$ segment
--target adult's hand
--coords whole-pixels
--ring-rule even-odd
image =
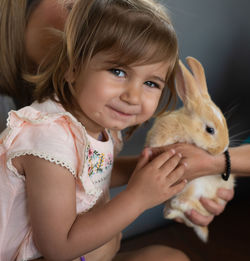
[[[200,201],[205,209],[211,214],[209,216],[205,216],[199,213],[195,210],[191,210],[191,212],[187,213],[185,213],[186,217],[193,223],[197,225],[203,226],[207,226],[211,223],[215,216],[219,215],[223,212],[225,208],[227,203],[232,199],[234,195],[234,190],[232,189],[228,190],[230,189],[219,188],[217,192],[218,197],[224,200],[226,202],[223,204],[218,203],[213,200],[206,198],[201,197]],[[180,218],[176,219],[177,222],[183,222]]]
[[[181,163],[185,163],[186,167],[185,172],[185,178],[190,181],[191,180],[203,176],[216,174],[224,172],[225,166],[225,160],[224,155],[213,156],[206,151],[194,145],[185,143],[177,143],[171,145],[153,148],[150,148],[152,152],[151,158],[152,159],[161,153],[170,149],[174,149],[178,153],[182,154],[182,158]]]

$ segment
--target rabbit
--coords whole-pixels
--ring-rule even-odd
[[[180,60],[175,80],[177,94],[183,103],[183,107],[177,110],[170,112],[165,112],[161,115],[157,117],[152,127],[149,131],[146,138],[146,147],[159,147],[179,142],[192,143],[213,155],[224,153],[228,149],[229,143],[229,135],[226,121],[220,109],[212,101],[208,92],[204,70],[200,62],[192,57],[187,57],[186,60],[192,72],[192,74]],[[219,203],[224,201],[218,198],[216,194],[217,189],[221,187],[231,189],[234,187],[234,176],[230,175],[229,179],[226,181],[222,179],[221,174],[214,175],[197,178],[189,182],[184,189],[184,190],[166,202],[164,210],[164,217],[170,219],[181,218],[187,226],[193,227],[198,237],[204,242],[208,242],[208,227],[204,227],[193,224],[183,213],[194,209],[205,216],[210,214],[204,209],[199,200],[201,196],[212,199]]]

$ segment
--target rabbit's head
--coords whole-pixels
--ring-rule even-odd
[[[184,106],[182,110],[183,118],[186,118],[184,125],[185,130],[192,137],[193,143],[213,154],[219,154],[223,152],[228,148],[229,142],[229,138],[227,124],[222,112],[214,103],[211,99],[208,93],[204,70],[199,61],[191,57],[187,57],[186,60],[191,70],[191,73],[180,60],[178,71],[176,73],[176,88],[178,95],[182,101]]]

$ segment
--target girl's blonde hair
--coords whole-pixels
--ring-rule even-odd
[[[169,69],[167,73],[166,81],[168,96],[166,105],[163,110],[168,106],[172,98],[175,97],[174,78],[174,74],[178,61],[178,51],[177,38],[173,26],[162,5],[157,4],[152,0],[76,0],[69,14],[65,28],[57,47],[53,50],[53,54],[49,60],[41,66],[39,75],[34,80],[36,83],[35,97],[40,103],[48,98],[55,100],[55,96],[66,110],[76,116],[82,113],[76,100],[76,91],[74,88],[74,83],[66,81],[65,75],[74,75],[76,78],[80,71],[86,67],[93,56],[100,52],[110,52],[116,64],[126,65],[137,64],[147,64],[165,61],[169,62]]]

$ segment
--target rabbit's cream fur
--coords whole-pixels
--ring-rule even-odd
[[[148,133],[146,141],[146,146],[151,147],[158,147],[171,144],[178,142],[182,142],[191,143],[206,150],[213,155],[221,154],[228,149],[229,141],[228,129],[225,118],[219,108],[213,102],[208,94],[204,70],[201,64],[195,58],[189,57],[186,60],[191,69],[192,73],[180,62],[176,75],[176,88],[178,95],[182,101],[184,106],[178,110],[169,113],[165,113],[157,118],[152,128]],[[164,218],[174,219],[178,217],[182,218],[186,225],[193,227],[200,239],[207,243],[208,235],[208,228],[194,225],[183,213],[193,209],[206,216],[210,214],[204,209],[199,200],[201,196],[212,199],[221,204],[223,200],[219,199],[216,194],[218,188],[226,188],[231,189],[234,185],[234,179],[232,174],[228,181],[224,181],[220,175],[207,176],[198,178],[189,182],[183,191],[171,199],[167,201],[164,210]],[[213,128],[214,134],[208,132],[206,127]]]

